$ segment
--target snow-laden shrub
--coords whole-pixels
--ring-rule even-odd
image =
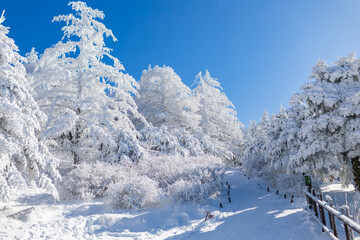
[[[113,206],[121,208],[126,208],[128,209],[149,207],[158,204],[161,198],[162,194],[162,190],[158,187],[158,183],[151,179],[146,176],[139,176],[135,174],[129,174],[118,181],[114,183],[110,184],[108,191],[111,202]]]
[[[265,175],[264,173],[263,178],[267,183],[268,183],[271,188],[279,190],[281,193],[285,193],[289,195],[299,196],[303,196],[303,191],[305,187],[305,183],[304,178],[302,174],[290,173],[286,173],[285,171],[277,170],[273,170],[273,171]],[[317,184],[314,180],[313,185]]]
[[[157,182],[168,198],[177,201],[184,201],[193,200],[198,201],[207,197],[216,190],[220,183],[220,180],[224,172],[224,170],[221,159],[213,156],[191,157],[161,155],[163,156],[153,156],[146,160],[140,161],[137,167],[140,173],[146,175]]]
[[[156,204],[159,202],[161,194],[161,189],[158,188],[158,183],[150,179],[146,176],[139,176],[131,165],[109,164],[101,162],[94,163],[83,163],[79,165],[74,169],[68,173],[61,183],[61,192],[64,199],[76,199],[89,200],[101,197],[107,197],[113,206],[124,208],[139,208],[148,207]]]
[[[115,167],[109,164],[104,163],[100,162],[94,163],[84,163],[77,165],[77,167],[72,170],[63,177],[63,181],[59,183],[59,190],[63,199],[78,199],[89,200],[93,199],[97,197],[104,197],[108,188],[110,184],[114,183],[119,179],[118,175],[121,175],[121,171],[120,167]]]
[[[106,197],[114,207],[127,208],[144,208],[158,205],[162,201],[172,200],[173,201],[187,201],[189,200],[198,201],[207,197],[215,191],[219,185],[221,177],[224,172],[221,159],[212,156],[200,157],[190,157],[162,155],[163,156],[153,156],[138,162],[133,162],[129,161],[116,164],[109,164],[101,162],[91,163],[81,163],[74,169],[69,172],[63,177],[63,181],[58,183],[62,199],[76,199],[89,200],[101,197]]]
[[[220,186],[220,181],[215,176],[212,172],[205,170],[200,174],[202,175],[196,176],[196,175],[189,179],[180,178],[175,182],[168,187],[168,193],[171,198],[180,201],[199,201],[204,199],[213,193],[216,188]]]

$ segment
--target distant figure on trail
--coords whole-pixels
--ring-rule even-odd
[[[214,217],[213,216],[207,209],[206,213],[205,222],[207,219],[211,219],[210,220]]]

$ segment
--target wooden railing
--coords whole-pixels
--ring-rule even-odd
[[[308,206],[306,207],[314,218],[319,224],[322,228],[323,232],[325,232],[331,239],[335,240],[339,240],[338,236],[338,232],[336,224],[335,217],[341,221],[344,225],[346,240],[354,240],[353,230],[354,231],[360,234],[360,225],[356,223],[356,222],[349,218],[349,207],[345,205],[340,208],[341,212],[340,212],[333,208],[332,200],[330,196],[326,195],[326,203],[322,198],[322,194],[320,193],[316,194],[315,190],[309,188],[303,191],[306,195]],[[330,230],[326,225],[326,220],[325,209],[328,213],[329,224]]]

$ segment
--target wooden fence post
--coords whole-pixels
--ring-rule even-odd
[[[354,236],[351,228],[349,228],[349,226],[344,222],[345,231],[346,237],[347,240],[353,240],[354,238]],[[349,217],[350,213],[349,207],[346,205],[344,205],[340,207],[341,213],[348,217]]]
[[[336,223],[334,215],[329,212],[328,213],[330,224],[331,229],[332,229],[335,236],[338,237],[338,234],[337,230]],[[332,198],[328,195],[326,195],[326,200],[330,207],[333,207],[333,203]]]
[[[312,209],[312,199],[310,197],[306,195],[307,200],[309,208],[310,209]],[[308,192],[311,194],[310,186],[306,186]]]
[[[313,209],[315,213],[316,217],[320,217],[319,216],[317,209],[317,203],[314,201],[312,201],[313,205]],[[312,189],[311,192],[314,197],[316,197],[316,193],[314,189]]]
[[[319,211],[321,220],[324,225],[325,227],[326,225],[326,221],[325,216],[324,209],[320,204],[319,206]],[[322,194],[320,193],[317,194],[318,200],[319,198],[322,202]],[[323,232],[326,230],[322,229]]]

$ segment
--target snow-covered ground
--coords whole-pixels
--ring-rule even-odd
[[[336,208],[339,208],[340,206],[351,202],[355,194],[355,190],[354,186],[350,184],[348,187],[344,187],[341,183],[323,183],[321,187],[321,191],[323,194],[323,196],[328,195],[332,197],[334,203]]]
[[[13,202],[1,210],[0,239],[141,239],[217,239],[314,239],[329,239],[326,235],[322,233],[320,227],[312,220],[303,208],[301,198],[291,205],[289,199],[285,199],[273,193],[268,193],[260,180],[248,180],[240,171],[230,170],[226,172],[224,182],[228,181],[231,186],[231,203],[228,203],[227,188],[226,184],[218,195],[210,198],[202,203],[164,203],[164,206],[152,209],[140,210],[118,210],[108,209],[102,201],[95,201],[84,203],[75,202],[69,203],[54,204],[49,195],[41,194],[20,198],[17,202]],[[204,221],[206,211],[210,211],[214,216],[212,220]],[[10,217],[8,216],[23,209],[29,209],[27,212]],[[219,208],[219,203],[223,203],[223,209]]]

